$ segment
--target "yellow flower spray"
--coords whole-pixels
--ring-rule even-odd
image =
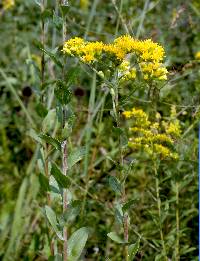
[[[154,157],[160,156],[161,159],[171,158],[176,159],[178,158],[178,154],[173,151],[172,146],[175,143],[176,139],[180,137],[181,133],[180,124],[178,120],[174,118],[171,122],[161,121],[160,119],[160,115],[157,113],[156,117],[158,121],[150,121],[148,115],[141,109],[134,108],[130,111],[124,111],[123,114],[127,119],[133,119],[133,126],[129,129],[133,134],[133,138],[130,138],[128,145],[135,150],[143,149],[149,156]]]
[[[123,80],[128,80],[135,79],[138,71],[141,72],[144,80],[154,79],[161,80],[166,80],[168,71],[163,64],[163,60],[165,52],[162,46],[157,43],[155,43],[150,39],[144,40],[142,41],[135,39],[129,35],[124,35],[115,39],[112,43],[106,44],[102,42],[91,42],[85,41],[81,38],[77,37],[70,39],[64,43],[63,52],[68,55],[78,57],[83,63],[90,64],[97,63],[101,63],[105,60],[109,60],[112,64],[113,67],[117,67],[119,71],[119,77]],[[132,67],[130,61],[131,56],[136,59],[137,67]]]
[[[142,150],[151,158],[153,162],[153,166],[155,177],[155,184],[156,198],[158,213],[158,221],[161,241],[163,253],[163,260],[167,261],[168,260],[166,247],[165,244],[162,226],[161,208],[160,187],[159,182],[157,161],[167,159],[178,159],[178,154],[174,151],[173,146],[178,138],[180,137],[181,133],[180,123],[176,118],[176,112],[175,107],[172,107],[170,121],[168,122],[162,121],[159,113],[156,114],[156,121],[151,121],[146,113],[142,109],[138,109],[134,108],[129,111],[124,111],[123,114],[125,118],[133,120],[130,130],[134,136],[129,139],[128,146],[137,151]]]

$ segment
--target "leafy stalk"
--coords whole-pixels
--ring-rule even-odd
[[[114,89],[111,89],[111,93],[113,106],[113,112],[117,127],[118,128],[120,128],[119,108],[118,103],[118,90],[119,84],[117,76],[117,72],[116,75],[116,81],[114,87]],[[121,180],[122,191],[121,198],[121,202],[124,203],[125,203],[126,199],[125,182],[123,179],[123,168],[124,162],[123,157],[122,144],[121,135],[119,135],[119,141],[118,139],[119,147],[119,159],[120,165],[119,180]],[[124,240],[126,242],[128,242],[129,236],[129,232],[128,215],[129,214],[125,213],[123,219]],[[124,250],[125,254],[125,260],[127,261],[129,260],[128,249],[128,245],[125,245]]]
[[[68,169],[67,162],[67,140],[64,140],[62,144],[62,163],[63,173],[66,177],[67,175],[67,167]],[[64,225],[63,228],[63,236],[64,240],[63,245],[63,261],[67,261],[68,259],[68,233],[66,225]],[[62,22],[63,42],[63,44],[66,39],[67,31],[66,20],[66,16],[62,10],[61,9],[62,17]],[[67,189],[65,188],[63,188],[63,212],[64,214],[67,210],[68,206]],[[63,130],[65,126],[65,120],[66,116],[65,114],[66,110],[65,105],[63,105]],[[64,65],[63,68],[63,79],[64,81],[65,74]],[[61,5],[65,6],[65,1],[63,0],[61,1]],[[63,58],[64,60],[65,63],[65,58]]]

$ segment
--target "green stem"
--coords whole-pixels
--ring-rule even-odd
[[[99,0],[94,0],[90,11],[89,14],[86,27],[84,37],[85,40],[87,38],[88,34],[91,24],[96,12],[96,8],[98,4]]]
[[[67,161],[67,141],[65,140],[62,144],[62,165],[63,175],[67,176],[67,168],[68,170]],[[63,261],[67,261],[68,259],[68,233],[67,228],[65,225],[63,228],[63,236],[64,240],[63,247]],[[68,206],[67,189],[63,189],[63,212],[64,214],[67,210]]]
[[[124,239],[127,243],[128,242],[129,236],[129,232],[128,219],[128,215],[129,214],[125,213],[124,218]],[[128,250],[128,246],[125,246],[125,260],[128,261],[129,261]]]
[[[121,202],[125,203],[126,199],[125,182],[124,180],[123,182],[123,164],[124,164],[123,160],[123,156],[122,145],[121,136],[119,134],[119,153],[120,171],[120,176],[119,178],[121,182],[122,188]],[[116,84],[114,85],[114,89],[111,90],[112,99],[113,105],[113,110],[117,127],[120,128],[119,110],[118,105],[118,89],[119,85],[117,80],[116,79]],[[128,242],[129,234],[128,213],[125,213],[123,221],[124,236],[124,240],[127,242]],[[128,246],[125,246],[124,249],[125,261],[127,261],[129,260],[128,251]],[[117,79],[117,75],[116,73],[116,77]]]
[[[44,50],[45,40],[45,25],[44,18],[42,18],[41,27],[41,40],[43,51],[42,50],[41,63],[41,89],[43,89],[45,77],[45,54]],[[42,0],[41,7],[41,13],[43,13],[45,9],[45,0]]]
[[[178,261],[180,260],[179,251],[179,185],[176,181],[176,243],[175,256],[175,260]]]
[[[160,237],[163,250],[164,254],[165,261],[167,261],[168,260],[166,250],[164,239],[162,227],[161,212],[161,205],[160,192],[159,181],[157,169],[156,163],[154,161],[154,168],[156,184],[156,196],[158,212],[159,224]]]
[[[147,10],[149,4],[149,0],[146,0],[144,6],[141,16],[140,21],[136,34],[136,38],[139,38],[140,34],[142,30],[143,25],[145,18]]]
[[[67,168],[68,170],[67,161],[67,140],[64,140],[62,144],[62,165],[63,173],[66,177],[67,175]],[[66,225],[64,225],[63,228],[63,236],[64,240],[63,245],[63,261],[67,261],[68,259],[68,231]],[[62,11],[62,19],[63,23],[62,27],[63,37],[63,43],[65,42],[67,33],[66,16]],[[63,191],[63,213],[67,212],[68,206],[67,189],[64,188]],[[63,130],[65,126],[66,114],[66,109],[64,105],[63,108]],[[65,65],[64,67],[65,61],[65,56],[63,59],[63,73],[62,71],[63,77],[63,81],[65,78]],[[65,1],[63,0],[61,1],[61,5],[65,5]]]

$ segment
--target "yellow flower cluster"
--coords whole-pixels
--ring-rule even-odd
[[[119,37],[115,39],[113,43],[107,44],[102,43],[97,41],[93,42],[84,41],[82,38],[76,37],[65,42],[63,48],[63,52],[69,55],[78,57],[85,63],[99,62],[103,62],[105,59],[109,59],[114,65],[118,67],[121,78],[125,80],[136,79],[136,68],[130,66],[130,62],[127,60],[131,58],[129,57],[134,57],[143,76],[145,80],[151,79],[166,80],[167,78],[167,69],[163,66],[162,62],[164,57],[164,50],[162,46],[157,43],[155,43],[150,39],[142,41],[135,39],[129,35],[125,35]]]
[[[4,9],[6,10],[12,8],[15,4],[14,0],[2,0],[2,4]]]
[[[136,68],[134,67],[131,68],[130,62],[126,60],[124,60],[120,65],[118,68],[118,75],[121,82],[122,82],[135,79],[136,77]]]
[[[130,128],[130,130],[134,135],[134,137],[130,138],[128,145],[132,148],[137,150],[142,149],[149,155],[153,157],[159,155],[161,159],[169,158],[176,159],[178,158],[178,154],[173,151],[173,145],[176,138],[180,137],[181,132],[179,122],[176,118],[173,122],[160,121],[160,115],[156,115],[156,121],[154,122],[150,121],[148,115],[141,109],[134,108],[130,111],[124,111],[123,114],[127,119],[132,118],[133,120],[133,127]]]
[[[153,78],[156,78],[160,80],[167,80],[167,74],[168,72],[166,68],[164,67],[162,67],[161,63],[155,62],[141,62],[140,64],[142,72],[143,72],[144,78],[146,80]]]

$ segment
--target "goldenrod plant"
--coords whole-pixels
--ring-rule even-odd
[[[0,210],[0,260],[5,261],[94,261],[149,261],[153,260],[160,261],[198,260],[198,200],[197,149],[198,145],[197,128],[199,121],[200,102],[199,23],[199,1],[192,0],[183,4],[179,1],[126,0],[73,0],[23,0],[1,0],[0,5],[0,45],[1,49],[0,70]]]
[[[114,241],[125,245],[124,250],[124,261],[132,260],[138,251],[139,247],[140,237],[133,245],[129,240],[129,217],[127,204],[131,206],[131,203],[126,200],[126,186],[125,182],[128,175],[127,169],[124,166],[124,150],[122,144],[122,140],[120,131],[122,131],[120,119],[119,106],[119,89],[125,81],[135,81],[137,76],[140,82],[143,80],[152,82],[157,80],[160,81],[166,80],[168,71],[163,64],[164,52],[163,47],[149,39],[144,41],[137,40],[129,35],[125,35],[115,39],[113,43],[105,44],[102,42],[88,42],[81,38],[77,37],[70,39],[64,43],[63,52],[69,56],[76,57],[82,62],[89,65],[105,82],[109,89],[112,99],[113,108],[112,113],[116,126],[119,131],[118,140],[119,152],[116,160],[119,168],[119,174],[115,177],[110,175],[109,182],[111,187],[119,197],[118,202],[116,202],[116,213],[123,229],[123,239],[120,239],[116,232],[111,232],[107,235]],[[128,145],[133,148],[144,148],[147,153],[153,157],[158,154],[161,158],[170,158],[177,159],[178,155],[170,150],[165,143],[170,146],[174,144],[173,135],[180,136],[180,127],[178,122],[168,124],[164,122],[160,123],[158,122],[152,123],[145,112],[141,110],[133,108],[132,111],[126,111],[122,113],[128,118],[132,117],[135,119],[134,126],[130,130],[137,135],[129,140]],[[160,230],[165,259],[167,256],[162,231]],[[161,126],[165,130],[161,131]],[[161,211],[159,206],[157,211]],[[157,194],[160,201],[159,194]],[[159,213],[159,220],[161,218]],[[177,130],[176,134],[173,133]],[[158,192],[158,184],[157,189]]]

